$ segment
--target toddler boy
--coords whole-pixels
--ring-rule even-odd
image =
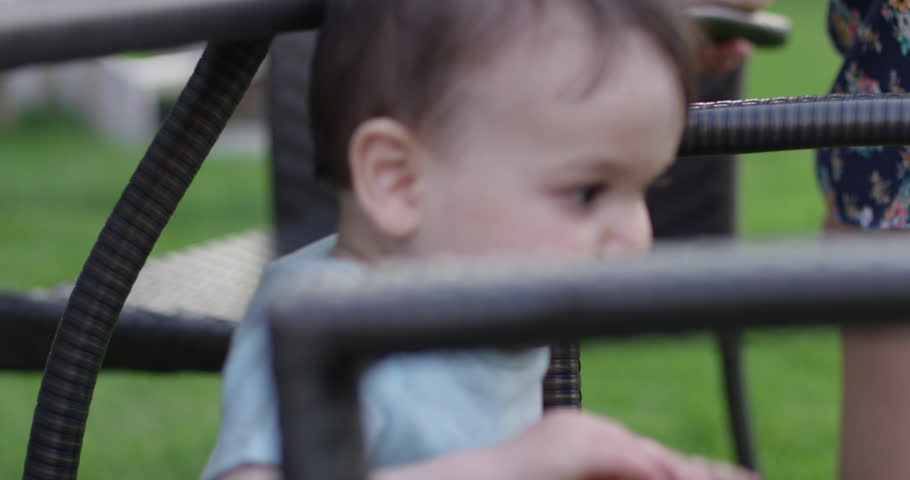
[[[273,264],[235,335],[224,373],[222,431],[203,478],[239,472],[273,472],[281,462],[275,392],[262,291],[312,275],[359,275],[374,262],[405,257],[516,255],[539,257],[595,258],[641,254],[650,248],[651,232],[644,196],[646,188],[671,164],[682,132],[691,85],[689,28],[663,0],[337,0],[328,2],[313,67],[311,105],[319,174],[337,190],[341,213],[338,232]],[[452,453],[491,449],[506,463],[568,459],[547,454],[568,447],[537,442],[544,432],[562,432],[573,421],[607,433],[596,446],[618,466],[640,466],[637,478],[735,478],[742,473],[692,469],[689,462],[594,416],[562,413],[541,423],[541,381],[549,362],[546,348],[405,353],[382,358],[364,375],[361,385],[367,463],[371,470],[413,464]],[[608,478],[625,478],[625,469]]]

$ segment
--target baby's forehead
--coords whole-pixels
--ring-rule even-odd
[[[603,174],[606,166],[613,171],[621,170],[644,179],[653,176],[653,159],[671,159],[685,118],[685,98],[683,90],[674,77],[674,66],[644,32],[629,31],[604,58],[595,58],[599,51],[584,47],[586,39],[581,35],[563,35],[546,44],[509,46],[513,54],[505,53],[485,68],[472,73],[462,87],[456,113],[450,115],[442,139],[446,144],[461,147],[454,156],[460,158],[484,157],[517,171],[536,170],[544,174],[558,173],[563,166],[579,173]],[[599,60],[604,62],[602,72],[590,67]],[[482,176],[484,165],[475,170]],[[502,159],[523,159],[517,162]]]
[[[684,106],[685,96],[682,87],[675,84],[674,67],[647,33],[632,29],[615,33],[615,38],[599,43],[593,42],[591,32],[580,27],[554,25],[550,31],[531,32],[513,39],[510,44],[500,46],[498,53],[486,62],[465,68],[453,79],[448,100],[454,107],[445,118],[453,122],[476,121],[478,116],[494,118],[503,129],[514,123],[543,123],[542,128],[561,116],[568,120],[602,97],[633,95],[637,97],[650,96],[649,90],[639,88],[642,84],[672,90],[671,101]],[[648,106],[631,101],[610,102],[622,107],[603,111],[604,116],[623,117]],[[622,71],[634,71],[636,75],[625,75]]]

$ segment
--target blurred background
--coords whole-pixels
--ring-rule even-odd
[[[73,281],[114,203],[141,156],[160,117],[187,77],[181,62],[195,62],[192,52],[169,55],[167,60],[135,54],[47,70],[0,74],[0,289],[28,289]],[[732,458],[713,337],[707,335],[587,344],[583,357],[584,406],[609,415],[676,448],[704,456]],[[159,375],[105,372],[99,378],[79,468],[83,478],[195,478],[202,469],[215,437],[219,415],[219,378],[213,374]],[[760,456],[767,478],[834,478],[839,402],[839,352],[836,332],[827,328],[801,331],[748,333],[746,359]],[[209,239],[269,224],[268,171],[260,79],[186,196],[157,245],[155,255]],[[796,151],[743,157],[740,172],[740,230],[746,239],[787,236],[816,237],[824,213],[812,166],[812,151]],[[748,98],[826,93],[839,63],[824,31],[825,0],[779,1],[772,10],[788,15],[793,21],[793,37],[784,49],[759,52],[749,64]],[[0,479],[21,477],[27,437],[40,381],[38,373],[0,372]]]

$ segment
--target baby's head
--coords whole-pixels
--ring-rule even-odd
[[[636,254],[649,248],[652,236],[645,200],[645,189],[672,163],[684,124],[691,79],[689,25],[663,0],[331,0],[328,7],[314,63],[310,98],[317,156],[317,173],[339,191],[342,209],[338,252],[368,261],[389,256],[519,254],[583,256]]]

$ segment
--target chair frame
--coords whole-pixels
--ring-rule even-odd
[[[335,279],[311,279],[284,290],[269,308],[282,429],[285,478],[364,479],[364,466],[349,459],[361,457],[356,382],[368,356],[403,350],[519,345],[566,337],[607,338],[744,328],[788,328],[816,325],[875,325],[898,321],[910,305],[904,284],[910,276],[910,262],[902,239],[878,238],[873,240],[833,242],[823,246],[801,243],[747,248],[736,244],[689,245],[660,251],[641,261],[564,265],[450,263],[393,265],[353,284]]]
[[[321,0],[277,0],[267,8],[252,0],[205,0],[162,6],[154,17],[147,14],[141,1],[120,2],[115,9],[106,0],[95,0],[58,12],[62,4],[16,4],[0,25],[0,41],[21,46],[0,56],[0,69],[29,63],[97,55],[123,49],[170,46],[205,39],[212,41],[171,116],[162,128],[112,214],[88,260],[58,326],[38,400],[24,478],[74,478],[92,390],[125,297],[158,235],[226,121],[268,48],[273,32],[317,26],[322,8]],[[885,95],[860,97],[836,96],[720,103],[694,107],[681,154],[738,153],[798,148],[909,143],[910,97]],[[586,323],[558,330],[534,324],[533,319],[504,328],[503,342],[539,340],[573,334],[629,334],[634,330],[612,324],[606,329]],[[311,371],[350,363],[335,364],[341,351],[334,346],[315,345],[306,355],[317,363]],[[614,297],[614,306],[592,303],[599,315],[629,304]],[[736,294],[727,290],[724,296],[702,298],[705,303],[695,309],[714,319],[703,307],[717,297],[728,303]],[[345,393],[356,379],[356,369],[342,369]],[[108,32],[100,36],[81,36],[79,41],[72,41],[74,29]],[[500,317],[493,299],[487,312],[495,330]],[[807,309],[804,301],[790,298],[787,312]],[[305,473],[308,467],[290,462],[288,474]],[[867,298],[854,294],[846,299],[865,306]],[[286,332],[279,314],[274,321],[275,331]],[[318,329],[333,330],[320,323],[313,338],[326,339]],[[404,340],[393,338],[381,350],[393,347]],[[438,341],[438,333],[425,334],[431,345]],[[787,270],[773,272],[776,279],[787,278]],[[328,317],[352,315],[353,311],[331,313]],[[521,325],[538,326],[519,335]],[[553,304],[534,307],[553,313]],[[637,315],[653,318],[658,309]],[[205,20],[217,10],[218,22]],[[627,286],[614,286],[612,291],[629,291]],[[716,322],[715,328],[730,328],[728,323]],[[234,43],[224,43],[235,38],[254,38]],[[635,292],[653,290],[653,286],[641,286]],[[275,350],[286,351],[279,338]],[[341,402],[339,408],[351,408],[351,402]],[[653,331],[671,328],[664,322]],[[287,338],[301,339],[289,329]],[[903,269],[894,274],[909,279]],[[699,328],[697,322],[681,328]],[[884,277],[872,275],[872,283]],[[747,318],[739,326],[751,326]],[[872,121],[878,128],[865,128]],[[751,294],[763,289],[752,286]],[[291,365],[281,360],[276,365]]]

